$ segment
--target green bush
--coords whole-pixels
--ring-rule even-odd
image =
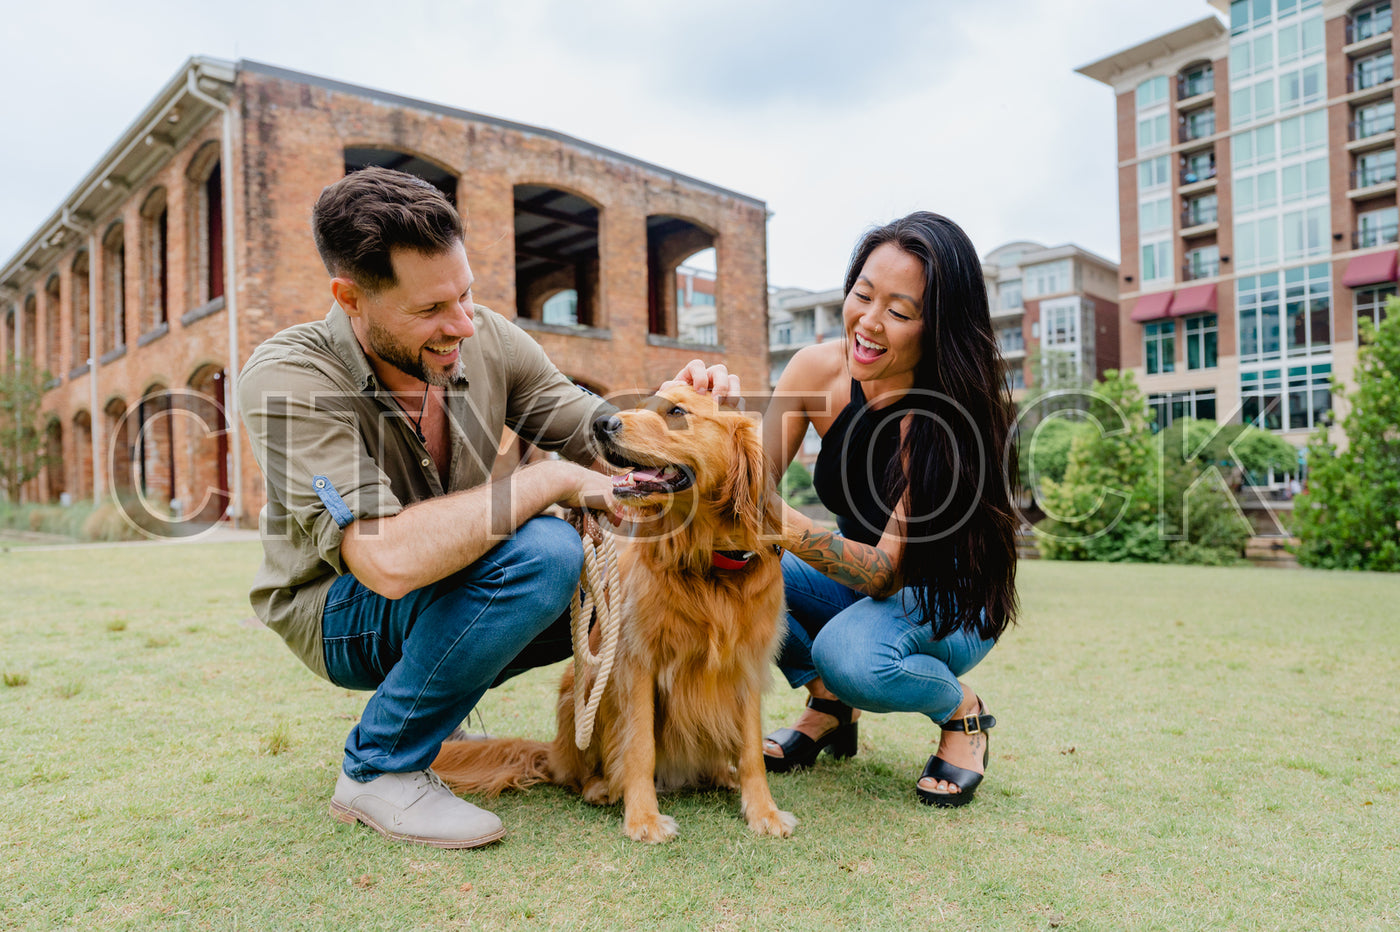
[[[784,499],[792,506],[797,507],[819,503],[819,499],[814,489],[812,475],[802,463],[794,460],[789,466],[783,477],[781,485],[781,493]]]
[[[1074,437],[1092,432],[1094,427],[1071,415],[1050,417],[1043,420],[1023,437],[1018,457],[1022,473],[1022,487],[1028,489],[1036,488],[1045,480],[1062,482],[1068,467],[1070,448]]]
[[[1342,426],[1348,445],[1342,452],[1330,440],[1326,424],[1320,426],[1308,444],[1308,490],[1295,499],[1293,530],[1300,539],[1298,562],[1312,567],[1400,571],[1400,427],[1400,302],[1391,298],[1384,322],[1372,331],[1369,321],[1361,321],[1362,343],[1355,372],[1355,390],[1348,391],[1334,380],[1333,395],[1351,402]]]
[[[1041,553],[1049,559],[1226,564],[1238,561],[1252,532],[1211,459],[1198,454],[1215,427],[1212,423],[1184,421],[1156,436],[1151,433],[1145,402],[1131,374],[1111,371],[1094,388],[1086,423],[1073,426],[1063,479],[1041,482],[1041,502],[1048,517],[1037,526]]]

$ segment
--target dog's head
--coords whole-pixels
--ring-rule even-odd
[[[638,407],[598,418],[593,427],[606,461],[626,472],[614,478],[614,495],[635,514],[667,519],[667,524],[714,522],[716,535],[738,534],[747,546],[756,546],[770,522],[769,499],[772,483],[756,421],[742,412],[718,405],[712,396],[699,394],[687,386],[672,386],[642,402]]]

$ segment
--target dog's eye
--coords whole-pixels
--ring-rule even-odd
[[[685,417],[688,413],[685,409],[677,405],[667,411],[667,416],[672,417]]]

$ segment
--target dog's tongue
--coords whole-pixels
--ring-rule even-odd
[[[653,467],[637,468],[623,475],[612,477],[615,488],[634,490],[664,490],[669,487],[670,480],[674,479],[676,472],[675,468],[671,466],[664,467]]]

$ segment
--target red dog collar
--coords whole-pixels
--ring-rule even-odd
[[[712,566],[718,569],[729,570],[737,570],[745,568],[754,555],[753,551],[714,551],[712,555]]]

